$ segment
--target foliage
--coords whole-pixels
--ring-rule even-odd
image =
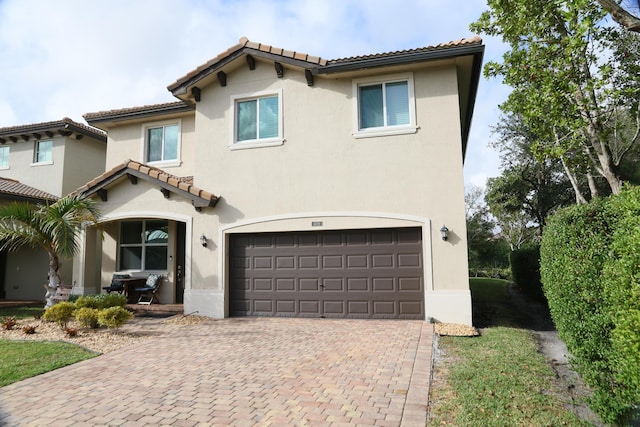
[[[36,326],[31,325],[27,325],[22,328],[23,333],[27,335],[35,334],[36,332]]]
[[[118,328],[124,324],[128,320],[133,319],[133,314],[122,307],[118,306],[116,307],[112,307],[101,310],[98,315],[98,321],[100,325],[105,326],[109,328]]]
[[[43,316],[44,320],[55,322],[59,324],[62,329],[66,328],[69,321],[73,318],[75,309],[75,304],[65,301],[57,303],[53,306],[46,309]]]
[[[98,318],[100,310],[96,308],[85,307],[76,308],[74,314],[75,318],[78,323],[83,327],[88,328],[98,328],[99,325]]]
[[[44,342],[32,341],[0,340],[0,387],[34,376],[96,356],[96,354],[77,346],[62,342]]]
[[[445,356],[446,386],[439,382],[437,387],[431,386],[429,425],[486,426],[527,425],[543,426],[570,425],[574,426],[586,424],[577,419],[560,398],[562,391],[554,389],[553,373],[537,349],[536,341],[529,332],[513,328],[516,324],[510,322],[519,314],[508,301],[507,282],[488,279],[471,279],[470,283],[474,306],[483,305],[495,316],[479,338],[439,337],[439,346]]]
[[[0,207],[0,250],[6,250],[11,251],[23,246],[44,248],[49,256],[49,286],[47,307],[52,306],[53,302],[50,297],[60,283],[60,258],[72,258],[77,252],[79,247],[78,232],[81,228],[88,223],[96,225],[100,215],[97,205],[93,200],[76,195],[71,195],[60,199],[53,204],[37,205],[25,202],[15,202]]]
[[[494,130],[495,139],[491,145],[501,153],[502,176],[488,179],[486,201],[501,230],[501,234],[509,243],[512,250],[518,249],[523,245],[537,241],[542,232],[548,216],[559,207],[568,204],[572,198],[571,185],[564,173],[560,162],[549,157],[541,159],[534,154],[536,136],[526,124],[519,114],[506,114]]]
[[[508,248],[502,241],[495,239],[493,230],[495,225],[490,215],[488,208],[484,202],[482,189],[478,187],[472,187],[465,195],[468,250],[469,267],[473,270],[479,270],[489,268],[504,268],[508,267]]]
[[[510,255],[510,261],[512,274],[515,282],[524,292],[535,299],[544,301],[544,296],[540,276],[540,248],[537,246],[512,251]]]
[[[636,139],[618,140],[615,148],[610,137],[619,132],[621,122],[609,120],[621,111],[628,111],[635,116],[640,98],[637,76],[637,57],[627,54],[640,46],[640,36],[601,24],[606,12],[596,3],[589,0],[564,0],[545,2],[488,0],[489,7],[471,27],[474,32],[500,37],[511,48],[503,56],[503,62],[488,62],[485,67],[485,76],[500,78],[513,89],[506,102],[500,106],[503,112],[520,116],[535,137],[534,151],[542,158],[551,157],[562,160],[573,175],[582,174],[591,177],[596,174],[604,178],[611,192],[619,193],[622,181],[617,169]],[[596,188],[590,178],[590,190]]]
[[[3,317],[2,322],[1,320],[0,324],[4,330],[12,330],[15,326],[17,322],[16,321],[15,317],[11,316],[5,316],[7,317]]]
[[[87,295],[80,296],[75,302],[77,308],[81,308],[86,307],[88,308],[101,309],[118,306],[123,307],[126,305],[127,300],[126,296],[119,294],[113,293],[111,294]]]
[[[584,380],[595,391],[590,405],[608,422],[620,422],[640,400],[640,220],[640,188],[632,186],[616,197],[593,200],[590,204],[564,209],[552,217],[543,236],[541,248],[541,273],[544,290],[558,331],[573,357],[572,362]]]

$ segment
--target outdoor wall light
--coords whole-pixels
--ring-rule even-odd
[[[207,247],[207,237],[206,237],[203,232],[200,237],[200,242],[203,247]]]
[[[448,237],[449,229],[445,226],[447,225],[443,225],[441,229],[440,230],[442,238],[442,240],[447,241]]]

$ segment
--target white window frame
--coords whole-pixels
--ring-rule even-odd
[[[285,141],[283,135],[283,94],[282,89],[275,89],[275,90],[256,92],[252,93],[235,95],[231,96],[230,101],[232,118],[231,123],[231,140],[229,146],[231,150],[277,146],[282,145]],[[273,96],[277,96],[278,100],[278,136],[276,137],[250,140],[246,141],[237,141],[237,125],[238,115],[237,106],[238,102],[254,100]]]
[[[167,228],[169,231],[169,221],[164,219],[154,218],[150,218],[148,219],[138,219],[126,220],[119,223],[118,228],[117,261],[118,271],[127,272],[166,272],[169,266],[168,254],[167,256],[165,267],[164,269],[155,269],[151,270],[146,268],[146,247],[166,247],[169,255],[169,238],[166,243],[147,243],[145,240],[144,235],[147,229],[147,223],[152,222],[167,221]],[[124,247],[141,248],[141,269],[122,269],[121,248]],[[142,233],[139,243],[121,243],[122,237],[122,222],[138,222],[142,224]]]
[[[9,157],[10,155],[10,147],[6,145],[2,146],[0,146],[0,153],[7,151],[3,154],[0,154],[0,170],[6,170],[10,169]],[[6,159],[6,165],[2,165],[2,159]]]
[[[53,147],[54,149],[53,139],[46,139],[42,140],[35,140],[34,144],[33,155],[33,163],[31,163],[31,166],[49,165],[53,164]],[[51,160],[42,161],[38,161],[38,157],[40,144],[46,142],[51,142],[51,147],[50,151],[51,155]]]
[[[182,126],[182,122],[181,118],[176,120],[171,120],[148,123],[142,127],[142,136],[143,144],[141,157],[143,163],[160,167],[171,167],[180,166],[182,162],[181,159],[181,146]],[[149,144],[148,133],[150,129],[171,126],[175,125],[178,125],[177,148],[176,146],[177,154],[177,158],[173,159],[153,161],[148,161],[149,151]],[[164,146],[164,135],[163,137],[163,148]]]
[[[411,134],[416,133],[418,128],[416,120],[415,97],[413,72],[386,75],[357,79],[352,80],[353,118],[353,136],[356,138],[362,138],[393,135]],[[376,84],[383,84],[397,82],[406,80],[409,98],[409,123],[400,125],[386,126],[360,129],[360,87]]]

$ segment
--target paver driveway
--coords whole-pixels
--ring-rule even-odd
[[[206,425],[255,425],[338,426],[343,425],[424,426],[426,421],[433,335],[433,325],[420,321],[297,319],[269,318],[237,318],[208,321],[194,326],[184,327],[165,335],[86,361],[0,388],[0,426],[85,426],[104,425],[123,426],[164,425],[183,426]]]

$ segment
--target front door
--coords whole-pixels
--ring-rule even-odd
[[[184,300],[184,282],[185,260],[185,251],[186,229],[186,224],[178,221],[177,226],[176,252],[175,291],[175,302],[178,304],[183,304]]]

